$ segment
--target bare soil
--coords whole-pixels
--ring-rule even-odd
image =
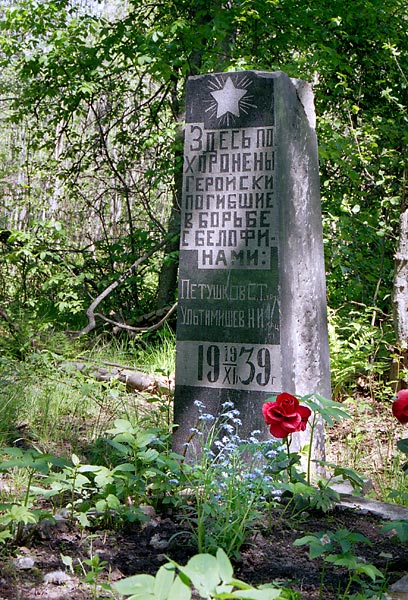
[[[0,600],[93,600],[96,596],[91,586],[84,583],[84,574],[79,561],[88,569],[82,561],[97,553],[107,564],[98,582],[113,582],[123,577],[140,573],[155,574],[168,555],[182,565],[196,552],[187,535],[179,534],[184,530],[176,516],[154,516],[144,525],[131,525],[120,531],[106,531],[96,530],[91,534],[83,532],[68,521],[36,527],[23,546],[9,546],[0,558]],[[357,555],[387,574],[388,582],[392,583],[406,573],[408,562],[408,547],[390,536],[380,533],[381,521],[377,517],[339,508],[329,514],[305,514],[296,521],[283,521],[277,508],[265,518],[265,522],[255,529],[241,552],[241,557],[233,563],[235,576],[249,583],[258,584],[276,582],[301,593],[301,598],[312,600],[322,597],[328,600],[338,598],[347,581],[347,571],[335,567],[326,569],[322,595],[320,592],[322,559],[310,560],[307,546],[295,547],[293,542],[307,533],[333,531],[343,528],[363,534],[371,540],[372,545],[358,544]],[[61,555],[72,557],[75,569],[74,575],[63,564]],[[98,590],[97,598],[114,598],[109,592]],[[35,563],[29,568],[21,568],[32,563],[32,559]]]

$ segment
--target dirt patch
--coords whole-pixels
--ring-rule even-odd
[[[68,522],[36,528],[24,546],[7,547],[7,554],[0,559],[0,600],[91,600],[96,597],[91,586],[84,583],[84,570],[90,569],[83,561],[96,555],[107,564],[99,578],[99,582],[113,582],[123,577],[140,573],[154,574],[166,560],[166,555],[184,565],[195,550],[177,517],[155,517],[146,524],[126,526],[126,530],[83,532]],[[381,520],[375,516],[359,514],[352,510],[337,509],[330,514],[305,514],[297,521],[281,520],[279,510],[275,510],[269,515],[265,515],[265,523],[257,528],[241,551],[241,559],[234,561],[234,575],[252,584],[277,582],[301,593],[302,599],[319,599],[322,559],[310,560],[307,546],[294,547],[293,542],[307,533],[333,531],[343,528],[366,535],[373,545],[358,544],[356,549],[358,556],[387,574],[388,582],[392,583],[406,572],[408,557],[407,546],[380,532]],[[338,599],[338,590],[343,589],[347,579],[345,570],[334,567],[326,569],[323,594],[325,600]],[[62,556],[71,557],[75,568],[73,573],[63,564]],[[113,598],[108,592],[98,590],[98,598]]]

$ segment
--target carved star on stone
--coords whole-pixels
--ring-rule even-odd
[[[247,93],[247,89],[236,88],[230,77],[228,77],[222,89],[216,91],[210,92],[217,103],[217,118],[221,117],[225,114],[230,113],[238,117],[240,116],[239,102]]]

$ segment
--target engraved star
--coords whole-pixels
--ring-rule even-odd
[[[247,90],[235,87],[230,77],[228,77],[223,88],[217,91],[210,92],[217,103],[217,118],[222,117],[225,113],[230,113],[238,117],[240,116],[239,101],[247,94]]]

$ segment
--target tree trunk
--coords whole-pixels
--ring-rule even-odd
[[[211,23],[214,14],[227,9],[223,2],[215,1],[215,9],[211,5],[211,0],[200,0],[191,4],[188,17],[191,22],[197,23],[197,43],[190,56],[189,63],[189,71],[186,75],[183,82],[183,98],[180,102],[177,86],[181,79],[174,75],[174,84],[172,92],[172,110],[175,118],[179,124],[177,129],[175,143],[175,166],[173,199],[168,231],[172,238],[165,248],[165,253],[176,253],[179,248],[180,224],[180,213],[182,193],[183,167],[183,128],[181,124],[184,120],[184,99],[186,82],[189,75],[196,75],[201,72],[203,57],[208,41],[200,32],[203,25]],[[159,275],[157,307],[159,309],[173,304],[176,296],[178,276],[178,259],[172,257],[172,260],[164,262]],[[230,31],[226,31],[224,36],[218,44],[219,48],[219,69],[224,71],[223,61],[228,62],[230,54],[230,46],[233,42],[235,29],[231,23]],[[184,4],[179,8],[184,11]]]
[[[407,377],[402,373],[408,369],[408,210],[406,207],[400,218],[400,233],[398,247],[395,256],[395,267],[393,287],[393,297],[394,323],[397,342],[391,372],[391,379],[395,384],[396,391],[402,387],[408,387]]]
[[[169,219],[168,234],[170,238],[164,249],[166,255],[173,254],[170,258],[165,258],[159,274],[157,305],[157,309],[169,306],[175,302],[177,286],[178,268],[178,259],[177,254],[179,247],[180,225],[180,212],[182,191],[183,149],[183,133],[181,123],[177,129],[175,144],[175,162],[174,185],[172,200],[171,214]]]

